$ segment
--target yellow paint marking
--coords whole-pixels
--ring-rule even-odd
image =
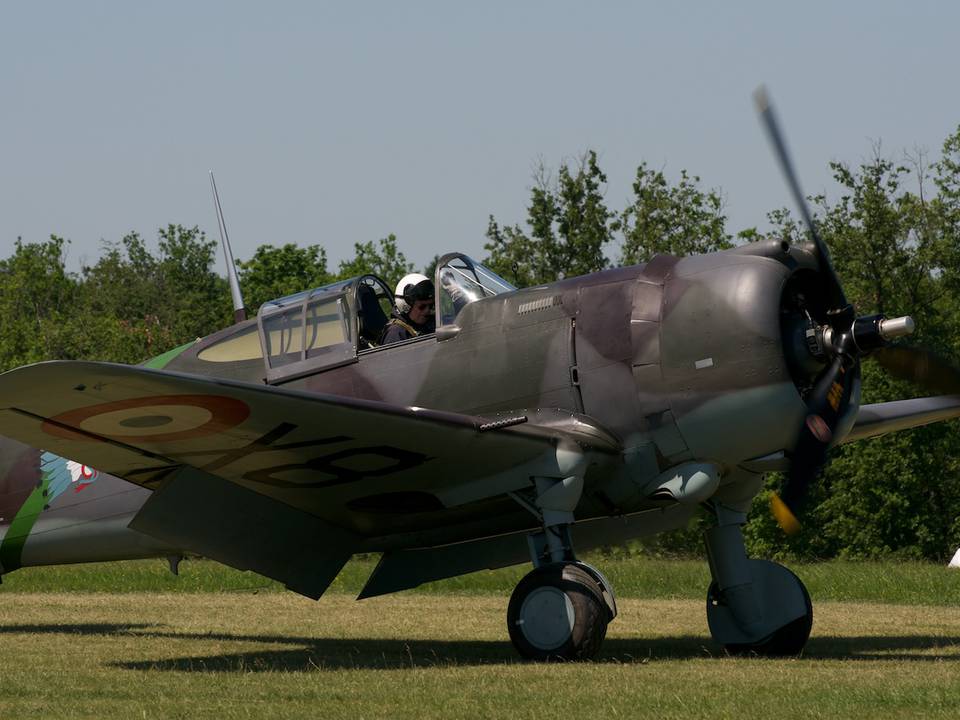
[[[828,394],[828,402],[834,411],[838,410],[843,391],[843,387],[839,383],[835,382],[832,385]]]
[[[781,529],[788,535],[792,535],[799,531],[800,527],[800,523],[792,512],[782,500],[777,493],[772,493],[770,499],[770,505],[771,511]]]

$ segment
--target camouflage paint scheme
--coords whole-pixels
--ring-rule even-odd
[[[533,476],[564,476],[566,454],[577,457],[584,484],[575,512],[577,549],[681,527],[707,497],[744,512],[761,486],[762,472],[783,468],[806,409],[799,389],[823,367],[806,352],[791,302],[794,291],[821,283],[810,250],[773,241],[685,259],[659,255],[648,263],[487,297],[467,304],[434,335],[380,348],[358,349],[356,284],[342,285],[352,331],[352,349],[302,362],[286,375],[275,370],[267,388],[263,355],[237,360],[218,358],[216,347],[258,334],[258,319],[248,320],[160,357],[148,371],[87,363],[46,363],[0,375],[0,433],[74,458],[100,470],[91,483],[76,481],[63,457],[0,439],[0,563],[4,572],[26,565],[168,555],[191,551],[282,580],[298,592],[317,598],[353,552],[385,552],[363,595],[375,595],[466,572],[529,561],[526,537],[539,526],[522,501],[533,501]],[[835,442],[960,416],[960,401],[943,398],[864,408],[866,421],[858,426],[859,384],[854,382]],[[673,468],[703,462],[718,469],[718,485],[693,490],[668,484]],[[176,402],[181,397],[177,422],[205,422],[211,436],[200,438],[152,428],[172,420],[155,409]],[[114,429],[89,424],[93,412],[122,418]],[[135,415],[138,396],[154,409]]]

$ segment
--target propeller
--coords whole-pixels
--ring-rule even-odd
[[[826,244],[821,239],[814,223],[788,153],[772,104],[765,88],[761,86],[754,92],[754,102],[777,158],[794,201],[813,240],[818,261],[827,281],[831,308],[845,308],[848,304],[838,277],[833,267]]]
[[[858,375],[860,355],[884,348],[890,352],[886,360],[909,373],[920,367],[916,354],[906,349],[885,347],[890,340],[911,333],[914,328],[913,319],[906,317],[888,319],[878,315],[859,317],[847,299],[831,261],[829,250],[819,235],[798,180],[770,99],[763,86],[753,94],[756,107],[791,193],[812,240],[825,296],[827,311],[823,323],[813,328],[817,353],[827,364],[816,377],[806,399],[807,412],[796,438],[789,472],[780,494],[771,495],[771,510],[781,528],[790,535],[801,527],[797,517],[825,461],[840,419],[849,403],[853,382]],[[960,390],[960,372],[953,377]],[[934,375],[937,371],[929,370],[926,375]]]
[[[889,346],[878,349],[873,355],[882,367],[894,377],[912,382],[928,391],[938,394],[960,394],[960,371],[954,365],[926,350],[902,346]]]

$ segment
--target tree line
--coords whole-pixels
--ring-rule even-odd
[[[12,254],[0,260],[0,371],[47,359],[90,359],[135,363],[230,324],[232,315],[227,281],[217,273],[217,243],[194,226],[170,225],[159,230],[155,250],[136,232],[104,246],[98,261],[73,273],[66,269],[67,241],[58,235],[39,243],[15,242]],[[830,163],[837,192],[810,198],[815,217],[848,297],[860,314],[913,315],[919,330],[910,340],[960,364],[960,127],[933,158],[919,151],[896,158],[886,157],[876,145],[870,157],[857,166]],[[682,170],[677,180],[641,162],[625,207],[611,208],[606,199],[607,180],[595,152],[589,151],[551,172],[542,164],[535,173],[524,220],[507,224],[489,216],[484,262],[519,288],[647,260],[659,252],[680,255],[708,252],[768,238],[804,241],[805,231],[786,207],[769,211],[767,228],[728,229],[721,189],[704,187],[699,177]],[[745,531],[751,553],[766,556],[944,559],[960,544],[960,427],[951,421],[836,448],[813,494],[801,533],[786,538],[766,512],[766,493],[759,495]],[[378,240],[355,243],[354,256],[331,270],[323,245],[260,245],[250,258],[237,261],[245,299],[251,309],[267,300],[372,271],[392,285],[413,269],[392,234]],[[888,376],[868,358],[863,363],[864,404],[928,394]],[[652,543],[654,550],[692,552],[699,548],[699,520],[688,530],[663,536]],[[775,487],[780,478],[770,475],[767,489]],[[423,271],[430,276],[436,257]]]

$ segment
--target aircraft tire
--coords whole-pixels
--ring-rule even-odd
[[[805,647],[811,633],[813,620],[813,611],[811,598],[803,582],[790,569],[780,567],[791,575],[802,592],[807,610],[804,615],[775,630],[772,634],[761,640],[753,643],[731,644],[723,645],[730,655],[756,655],[764,657],[790,657],[799,655]],[[719,598],[717,583],[712,582],[708,591],[708,598]]]
[[[611,615],[599,584],[587,571],[573,563],[552,563],[535,569],[522,579],[511,596],[507,614],[508,633],[515,647],[524,658],[537,661],[558,660],[587,660],[595,656],[602,644]]]

